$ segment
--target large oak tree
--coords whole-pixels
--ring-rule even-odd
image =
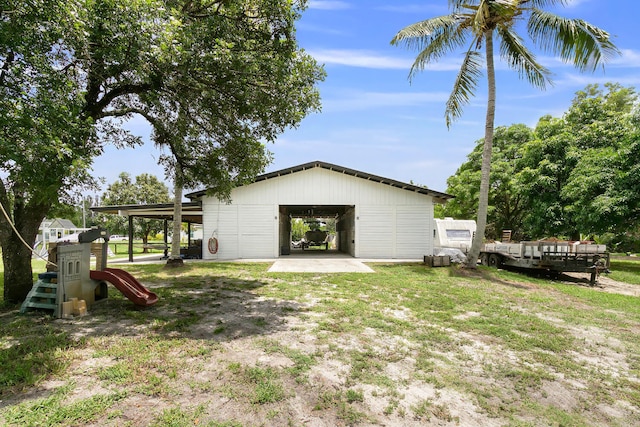
[[[19,236],[32,243],[39,225],[54,204],[80,186],[92,184],[87,170],[106,144],[135,145],[141,141],[121,128],[122,122],[139,113],[153,124],[155,142],[169,148],[166,164],[183,168],[185,184],[191,179],[212,187],[214,192],[227,195],[233,185],[264,168],[270,158],[264,144],[287,127],[296,126],[305,115],[319,108],[319,96],[314,84],[324,76],[322,69],[296,44],[294,24],[306,1],[268,0],[7,0],[0,11],[0,130],[0,202],[9,216],[0,216],[0,241],[3,250],[5,301],[22,301],[33,284],[29,250],[21,244]]]

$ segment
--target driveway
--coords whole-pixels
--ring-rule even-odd
[[[300,272],[323,273],[362,272],[360,273],[374,273],[373,269],[366,265],[360,260],[350,257],[340,257],[336,256],[326,257],[320,257],[304,256],[302,257],[282,257],[276,260],[273,265],[269,268],[268,272]]]
[[[323,273],[342,273],[347,272],[374,273],[375,271],[364,263],[421,263],[423,260],[407,259],[358,259],[346,254],[340,253],[334,250],[327,251],[300,251],[292,252],[291,255],[282,256],[274,261],[273,259],[248,259],[224,260],[221,262],[273,262],[268,272]],[[152,254],[147,256],[138,256],[134,261],[135,264],[157,263],[166,263],[161,254]],[[108,264],[129,264],[128,259],[123,258],[121,259],[109,259]],[[188,263],[195,262],[216,262],[216,260],[187,260]]]

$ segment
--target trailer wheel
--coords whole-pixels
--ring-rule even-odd
[[[480,261],[481,265],[488,266],[489,264],[489,260],[488,262],[489,255],[485,253],[481,253],[479,259],[480,257]]]
[[[488,265],[491,267],[498,268],[502,265],[502,261],[500,256],[496,254],[490,254],[488,258]]]

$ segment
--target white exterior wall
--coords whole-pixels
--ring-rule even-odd
[[[476,222],[473,220],[456,220],[452,218],[447,218],[443,219],[434,219],[436,233],[434,241],[434,245],[438,247],[457,248],[465,252],[469,251],[471,247],[473,237],[476,231]],[[453,233],[452,236],[448,236],[448,230]],[[454,233],[459,230],[459,233]]]
[[[322,168],[317,167],[235,188],[231,194],[232,204],[228,205],[210,197],[203,198],[203,235],[205,242],[212,236],[217,236],[219,243],[218,254],[210,254],[203,244],[203,259],[274,258],[279,257],[279,205],[354,205],[356,218],[355,225],[355,256],[359,258],[403,258],[418,259],[433,253],[433,200],[431,196],[413,192]]]

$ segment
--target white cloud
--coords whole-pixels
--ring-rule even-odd
[[[350,9],[351,5],[347,2],[335,0],[310,0],[308,6],[309,9],[328,10],[341,10]]]
[[[632,68],[636,68],[640,67],[640,52],[630,49],[620,49],[621,55],[612,59],[609,64],[612,66],[619,68],[625,67]]]
[[[590,84],[596,84],[603,85],[606,83],[613,82],[618,83],[624,86],[635,86],[640,85],[640,75],[618,76],[614,77],[608,76],[601,76],[597,77],[592,75],[574,74],[565,74],[562,80],[557,80],[556,83],[557,86],[563,85],[575,87],[584,87]]]
[[[404,5],[390,5],[377,7],[376,9],[379,10],[397,13],[420,14],[425,14],[424,18],[417,18],[420,19],[425,19],[429,18],[432,14],[446,14],[450,10],[445,6],[429,4],[430,5],[418,4],[406,4]]]
[[[315,50],[311,49],[306,51],[311,55],[320,63],[330,65],[339,65],[364,68],[379,69],[400,69],[409,71],[414,61],[414,58],[406,58],[382,55],[367,50],[319,49]],[[461,60],[452,58],[450,59],[444,59],[426,67],[427,70],[436,71],[456,71],[460,69]]]
[[[307,53],[311,55],[320,63],[328,65],[336,65],[375,69],[392,69],[409,70],[414,62],[414,57],[388,56],[370,50],[352,49],[307,49]],[[640,52],[632,49],[621,49],[621,55],[613,57],[604,67],[620,68],[640,68]],[[425,71],[459,71],[462,61],[462,54],[453,54],[426,66]],[[565,68],[574,68],[573,64],[565,62],[559,57],[544,55],[538,55],[537,59],[539,63],[550,69]],[[495,60],[496,70],[511,70],[496,54]]]
[[[323,99],[323,112],[339,112],[380,108],[410,106],[423,106],[428,103],[440,103],[444,104],[450,95],[444,92],[359,92],[354,91],[345,93],[339,98]]]
[[[380,55],[370,51],[358,50],[322,49],[318,50],[308,50],[307,52],[315,58],[319,63],[337,65],[341,65],[355,67],[379,69],[404,69],[408,70],[413,62],[412,60],[408,59]]]
[[[579,6],[582,4],[589,2],[591,0],[568,0],[567,3],[566,7],[570,8],[574,8]]]

